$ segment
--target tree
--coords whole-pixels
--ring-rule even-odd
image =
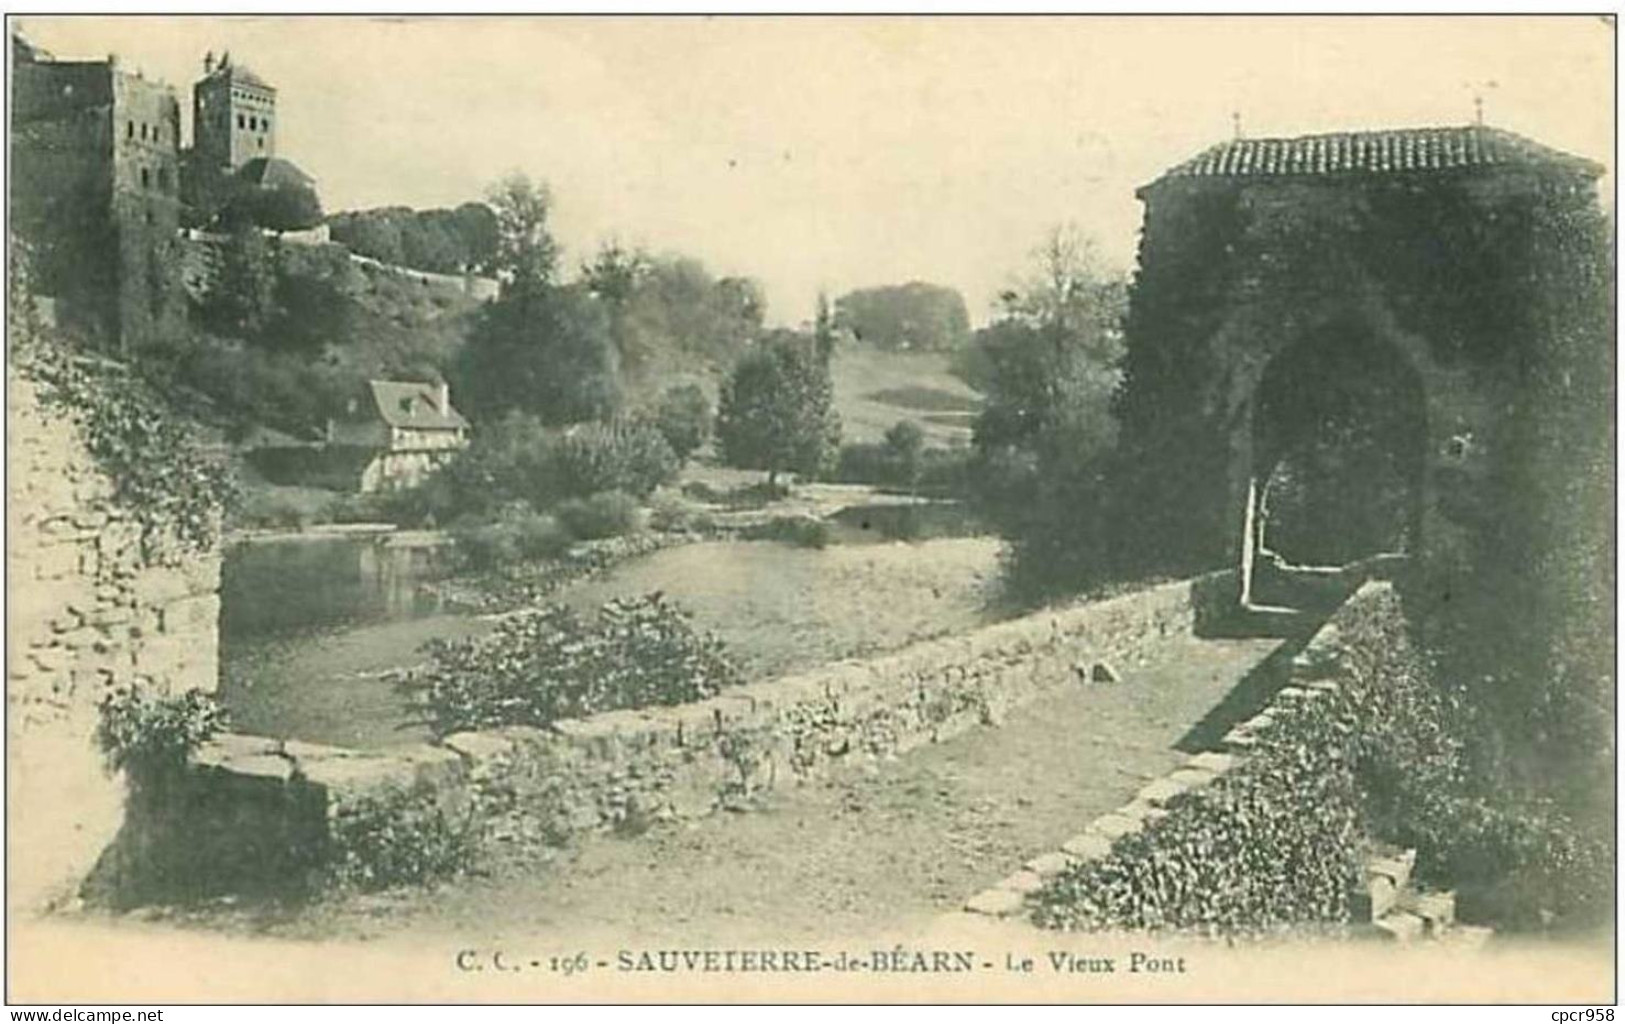
[[[552,284],[556,273],[559,249],[548,228],[551,199],[548,187],[519,173],[504,179],[491,188],[487,198],[496,223],[496,247],[490,263],[506,289],[519,292]]]
[[[988,400],[975,426],[978,490],[985,513],[1012,542],[1011,578],[1017,589],[1038,596],[1084,583],[1104,570],[1103,472],[1116,443],[1117,428],[1109,403],[1120,379],[1121,335],[1118,325],[1126,292],[1121,281],[1101,271],[1089,241],[1072,227],[1053,229],[1033,254],[1031,270],[1001,297],[1001,318],[976,336],[973,362]]]
[[[918,484],[925,441],[924,430],[912,420],[902,419],[887,430],[884,439],[888,453],[897,463],[911,490]]]
[[[329,220],[332,239],[343,244],[356,253],[388,264],[402,264],[404,256],[401,221],[388,210],[365,210],[338,214]]]
[[[735,467],[767,470],[769,486],[776,486],[778,473],[788,471],[809,475],[822,470],[839,446],[840,422],[832,407],[833,390],[828,363],[820,358],[809,338],[792,335],[766,339],[760,347],[742,357],[723,389],[715,427],[725,461]]]
[[[466,257],[465,270],[477,273],[495,273],[494,261],[498,251],[500,240],[499,226],[496,215],[489,205],[479,202],[465,202],[451,212],[451,222],[461,240]]]
[[[911,282],[903,285],[859,289],[842,295],[835,303],[835,323],[851,331],[861,342],[885,349],[950,351],[960,348],[969,337],[969,318],[963,298],[956,289],[922,282]]]
[[[713,427],[713,409],[703,390],[695,383],[669,387],[662,395],[655,411],[654,423],[680,460],[686,460],[711,438]]]
[[[470,415],[484,421],[515,411],[530,413],[550,426],[612,416],[621,404],[618,364],[605,305],[581,286],[531,285],[520,291],[509,290],[486,307],[459,357],[453,376]]]
[[[313,188],[302,184],[284,183],[252,189],[248,200],[251,218],[260,227],[275,232],[308,230],[322,223],[323,213],[319,199]]]
[[[1063,339],[1083,345],[1096,361],[1108,363],[1121,359],[1122,350],[1121,320],[1126,304],[1126,282],[1119,276],[1104,272],[1095,243],[1076,224],[1068,223],[1052,227],[1032,253],[1030,269],[999,297],[1004,316]]]
[[[616,349],[609,306],[588,285],[558,285],[555,280],[558,248],[548,229],[549,196],[545,186],[515,174],[492,187],[489,201],[498,233],[494,264],[504,285],[499,298],[485,307],[453,370],[470,415],[487,420],[514,411],[531,413],[550,426],[612,416],[621,405],[620,360]]]
[[[818,355],[827,364],[832,360],[836,345],[836,326],[833,314],[826,294],[820,291],[817,297],[814,332],[815,343]]]
[[[608,303],[622,367],[631,386],[668,379],[674,371],[690,371],[698,367],[730,367],[760,330],[763,304],[759,287],[745,278],[715,279],[701,261],[678,255],[654,256],[640,250],[625,248],[613,241],[602,245],[592,260],[581,267],[581,278],[589,289]]]
[[[220,246],[218,269],[201,307],[206,327],[219,333],[240,338],[257,335],[274,316],[276,279],[267,242],[253,224],[240,223]]]
[[[436,273],[453,274],[460,272],[466,262],[466,253],[460,237],[449,223],[450,212],[442,210],[420,211],[405,221],[402,232],[403,263],[408,266]]]

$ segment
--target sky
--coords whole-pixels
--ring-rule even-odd
[[[1132,269],[1141,210],[1134,189],[1240,128],[1249,137],[1470,122],[1480,96],[1486,122],[1613,166],[1613,24],[1596,15],[1566,17],[805,17],[607,18],[25,17],[12,25],[63,60],[117,54],[123,65],[177,86],[189,133],[190,93],[206,51],[228,51],[278,88],[278,151],[315,176],[325,209],[457,205],[514,170],[547,182],[554,196],[554,229],[574,265],[607,240],[696,256],[718,274],[751,275],[765,285],[771,322],[792,324],[811,318],[817,294],[920,279],[959,288],[979,323],[1050,227],[1070,221],[1094,239],[1107,266]]]

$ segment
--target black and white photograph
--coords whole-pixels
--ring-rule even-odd
[[[1611,1015],[1616,998],[1616,30],[1613,14],[1400,15],[453,15],[6,15],[6,1002],[19,1005],[356,1004],[1541,1004]]]

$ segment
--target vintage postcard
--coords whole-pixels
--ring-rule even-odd
[[[1615,24],[1611,16],[915,16],[13,16],[8,19],[6,820],[7,1000],[16,1003],[1614,1003],[1615,995]]]

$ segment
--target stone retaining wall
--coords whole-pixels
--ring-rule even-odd
[[[272,812],[307,815],[303,823],[223,828],[197,821],[188,830],[193,851],[205,840],[227,844],[207,859],[241,866],[246,877],[264,873],[252,844],[265,835],[298,835],[322,844],[343,833],[345,820],[403,801],[420,821],[423,807],[434,806],[454,821],[473,816],[495,840],[518,841],[711,813],[835,766],[890,756],[1003,718],[1008,710],[1094,669],[1098,662],[1125,664],[1144,658],[1163,639],[1189,633],[1209,609],[1233,594],[1232,574],[1219,573],[1059,610],[1045,611],[952,638],[927,641],[873,660],[834,663],[807,673],[757,682],[704,701],[672,707],[610,712],[541,728],[515,727],[450,735],[439,745],[369,752],[242,736],[221,736],[194,755],[192,776],[207,786],[261,794],[250,803]]]
[[[9,803],[8,893],[13,909],[34,909],[73,893],[117,831],[123,817],[123,786],[106,772],[93,741],[99,701],[112,688],[138,682],[160,691],[214,690],[217,684],[217,631],[220,560],[216,554],[180,559],[174,567],[148,565],[142,558],[138,525],[113,502],[114,484],[93,462],[71,420],[43,409],[33,384],[13,374],[8,377],[8,565],[7,676]]]
[[[1257,743],[1255,735],[1289,705],[1320,699],[1340,688],[1328,669],[1342,654],[1339,623],[1344,609],[1394,601],[1392,582],[1372,581],[1362,584],[1337,612],[1315,632],[1290,662],[1286,679],[1265,708],[1233,728],[1220,740],[1219,749],[1195,754],[1179,767],[1145,785],[1127,804],[1094,820],[1054,850],[1035,855],[1018,870],[986,890],[972,896],[964,906],[964,912],[974,916],[1025,920],[1030,909],[1027,899],[1050,879],[1076,866],[1108,857],[1118,842],[1169,814],[1168,805],[1187,793],[1210,786],[1243,764]]]

